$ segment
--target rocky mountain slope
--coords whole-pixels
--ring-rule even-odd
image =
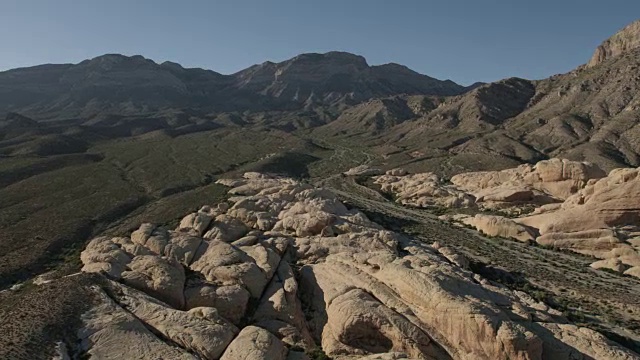
[[[630,24],[602,43],[596,50],[590,61],[588,62],[587,66],[590,67],[596,66],[601,63],[607,60],[621,55],[630,50],[637,49],[640,45],[640,21],[635,21],[634,23]]]
[[[443,156],[442,151],[446,151],[446,157],[464,159],[463,168],[474,158],[479,161],[490,156],[508,167],[510,159],[519,162],[534,162],[551,157],[561,157],[594,162],[606,170],[618,167],[640,165],[640,149],[638,129],[640,105],[638,96],[640,83],[640,34],[637,21],[606,41],[596,52],[593,57],[599,59],[568,73],[537,81],[513,78],[483,85],[462,95],[446,98],[426,96],[415,107],[415,97],[397,97],[359,105],[350,118],[345,111],[337,121],[318,129],[318,135],[358,137],[368,144],[375,144],[384,140],[396,146],[388,155],[401,151],[407,154],[415,152],[422,153],[422,158],[417,160],[415,156],[406,157],[406,162],[414,164],[419,161]],[[384,136],[376,137],[376,128],[367,128],[372,123],[384,124]],[[377,111],[380,101],[394,105]]]
[[[375,97],[403,94],[455,95],[464,92],[465,88],[450,81],[441,81],[418,73],[397,64],[369,66],[363,57],[341,52],[331,52],[323,54],[304,54],[280,63],[266,62],[230,75],[224,75],[208,70],[184,68],[178,64],[169,62],[158,64],[141,56],[105,55],[76,64],[46,65],[12,70],[0,73],[0,113],[17,112],[38,118],[91,117],[100,114],[126,115],[143,114],[164,109],[181,109],[188,108],[207,112],[288,109],[297,109],[312,105],[330,105],[341,102],[353,103]]]

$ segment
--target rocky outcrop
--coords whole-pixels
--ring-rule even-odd
[[[640,228],[640,212],[637,205],[640,198],[640,169],[630,168],[613,169],[607,176],[599,167],[589,163],[557,159],[539,161],[535,166],[526,164],[507,170],[464,173],[452,176],[450,186],[432,173],[405,175],[385,175],[376,177],[374,182],[380,185],[381,191],[394,195],[398,203],[421,207],[445,207],[450,208],[475,207],[479,210],[496,210],[511,217],[521,215],[517,218],[482,214],[473,215],[445,215],[442,219],[468,225],[487,235],[536,242],[544,246],[570,250],[583,254],[610,261],[594,263],[593,268],[608,268],[622,273],[635,274],[635,270],[627,269],[640,265],[640,255],[637,244],[628,243],[627,239],[633,240]]]
[[[121,275],[123,283],[129,286],[148,293],[156,298],[169,304],[179,309],[184,307],[184,299],[183,292],[185,281],[185,275],[183,266],[176,259],[155,256],[151,255],[142,255],[134,258],[128,265],[129,270],[123,272]]]
[[[498,171],[472,172],[459,174],[452,177],[450,181],[460,189],[473,194],[478,198],[487,201],[501,201],[505,202],[518,201],[539,203],[551,202],[550,198],[563,200],[583,188],[590,179],[603,178],[607,174],[595,165],[584,162],[578,162],[555,158],[541,161],[533,165],[525,164],[515,168]]]
[[[640,198],[640,168],[613,169],[607,177],[597,180],[590,180],[584,188],[567,199],[561,206],[542,210],[531,215],[515,220],[519,223],[536,228],[542,235],[535,240],[540,244],[570,250],[604,259],[616,259],[628,266],[636,266],[640,264],[640,254],[634,246],[626,241],[640,224],[640,210],[637,205]],[[601,267],[604,263],[596,263],[595,266]]]
[[[233,360],[237,359],[254,360],[272,359],[275,360],[285,360],[287,357],[288,350],[280,340],[268,331],[256,326],[246,326],[229,346],[221,358],[223,360]]]
[[[99,303],[82,316],[83,328],[77,336],[81,341],[81,347],[89,357],[102,358],[115,358],[159,359],[163,358],[174,359],[194,360],[197,358],[183,349],[179,349],[166,343],[157,337],[140,321],[132,314],[121,307],[101,290],[98,288],[94,289]]]
[[[450,208],[477,207],[481,209],[506,211],[517,215],[534,206],[561,202],[584,187],[589,180],[604,177],[606,174],[596,166],[589,163],[572,161],[561,159],[543,160],[534,165],[525,164],[516,168],[499,171],[490,171],[462,173],[451,177],[451,185],[432,173],[425,173],[406,175],[402,170],[392,170],[383,175],[375,178],[375,183],[381,186],[381,191],[394,195],[399,203],[420,207],[446,207]]]
[[[617,259],[613,258],[615,259],[606,259],[594,262],[589,266],[595,269],[608,269],[618,273],[623,273],[626,269],[627,267],[619,260],[621,259]]]
[[[408,171],[402,168],[395,168],[385,172],[386,175],[395,176],[403,176],[408,175]]]
[[[104,299],[85,314],[84,349],[89,355],[128,358],[276,359],[307,359],[305,353],[319,349],[337,359],[371,358],[460,359],[560,359],[564,353],[579,359],[594,355],[617,359],[631,359],[636,355],[592,332],[568,324],[561,314],[521,293],[512,291],[468,271],[469,262],[453,248],[427,244],[386,230],[355,209],[348,210],[333,193],[291,180],[252,173],[241,179],[219,181],[234,187],[229,192],[236,195],[231,206],[213,206],[187,216],[174,232],[145,223],[128,238],[95,238],[83,253],[84,271],[104,273],[111,279],[95,291]],[[224,229],[232,225],[244,230],[225,232],[225,238],[205,236],[214,229]],[[206,216],[212,219],[205,228]]]
[[[640,21],[635,21],[618,32],[598,46],[595,52],[586,66],[591,67],[596,66],[603,62],[615,57],[619,56],[632,49],[640,48]]]
[[[477,214],[477,215],[459,220],[463,223],[473,227],[485,234],[491,236],[497,236],[507,238],[512,238],[521,241],[532,241],[536,238],[534,229],[518,223],[510,219],[500,216]]]
[[[384,172],[380,169],[374,168],[372,168],[366,165],[362,165],[355,167],[348,170],[348,171],[344,172],[344,175],[349,176],[373,176],[382,174]]]
[[[227,346],[231,343],[238,331],[236,327],[220,316],[216,308],[210,307],[198,307],[185,311],[176,310],[149,296],[123,286],[112,284],[116,299],[120,305],[149,327],[169,340],[192,353],[196,354],[205,359],[218,359]]]
[[[597,181],[593,180],[588,183],[586,187],[567,199],[557,211],[550,211],[523,219],[521,222],[539,228],[541,234],[556,232],[572,232],[592,229],[609,228],[609,227],[640,224],[640,211],[637,205],[637,201],[640,197],[640,186],[639,169],[631,168],[612,170],[607,177]]]
[[[84,265],[81,271],[90,272],[99,272],[104,273],[113,278],[119,279],[122,273],[126,269],[126,265],[131,261],[131,255],[125,251],[119,243],[107,237],[99,237],[91,240],[85,249],[81,254],[81,260]]]
[[[376,177],[374,183],[380,185],[381,191],[387,193],[391,194],[396,197],[396,201],[404,205],[420,207],[447,207],[452,208],[473,207],[475,203],[474,197],[465,192],[460,190],[454,186],[447,185],[436,175],[432,173],[420,173],[401,176],[388,174]]]

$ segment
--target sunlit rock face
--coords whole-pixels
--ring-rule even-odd
[[[583,358],[633,359],[635,355],[589,330],[572,325],[557,311],[470,272],[465,257],[454,250],[437,244],[429,245],[384,229],[357,210],[346,208],[332,192],[288,179],[248,172],[244,178],[218,181],[231,188],[233,204],[212,204],[185,216],[175,231],[146,223],[128,237],[99,237],[92,240],[82,254],[83,271],[105,274],[105,286],[94,286],[95,304],[83,317],[84,328],[81,332],[84,350],[94,356],[151,359],[307,359],[306,353],[322,351],[335,359],[550,359]]]

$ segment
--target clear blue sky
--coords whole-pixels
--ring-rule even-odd
[[[567,71],[587,61],[598,44],[627,24],[640,17],[640,0],[404,0],[235,0],[231,1],[101,0],[0,0],[0,70],[46,63],[74,63],[106,53],[140,54],[159,62],[171,60],[188,67],[201,67],[227,74],[266,60],[281,61],[304,52],[348,51],[365,56],[370,64],[397,62],[424,74],[465,84],[477,81],[492,81],[511,76],[536,79]]]

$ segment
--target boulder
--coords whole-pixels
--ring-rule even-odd
[[[144,223],[139,228],[131,234],[131,241],[134,243],[146,248],[155,254],[163,254],[164,248],[169,241],[169,233],[165,228],[156,226],[156,225],[148,223]]]
[[[216,240],[226,242],[232,242],[241,238],[249,231],[248,227],[241,221],[228,215],[223,214],[216,217],[210,229],[202,236],[206,239]]]
[[[188,215],[182,219],[176,231],[194,231],[195,234],[202,236],[205,232],[209,225],[213,219],[212,215],[202,212],[196,212]]]
[[[179,232],[170,232],[170,242],[165,246],[164,255],[168,257],[176,260],[185,266],[189,266],[202,242],[202,238]]]
[[[439,244],[435,244],[436,246],[431,245],[448,260],[455,264],[459,267],[464,269],[468,269],[470,264],[468,259],[463,255],[459,253],[455,250],[453,248],[440,246]]]
[[[634,266],[624,271],[624,275],[635,276],[633,277],[640,278],[640,266]]]
[[[217,286],[212,284],[202,283],[203,284],[193,285],[186,288],[184,293],[186,304],[186,309],[191,309],[201,307],[209,307],[217,309],[219,315],[235,325],[239,325],[246,312],[250,297],[250,293],[243,286],[239,285]]]
[[[259,298],[264,288],[269,280],[264,273],[256,263],[254,259],[241,250],[229,244],[219,241],[203,241],[190,266],[190,269],[199,273],[208,281],[218,285],[241,285],[245,287],[254,298]]]
[[[619,273],[623,273],[625,271],[626,267],[619,259],[606,259],[594,262],[589,266],[595,269],[608,269]]]
[[[220,359],[223,360],[234,360],[238,359],[249,360],[262,360],[266,359],[275,360],[286,360],[288,351],[282,342],[276,337],[268,331],[256,326],[248,326],[243,329],[228,347]]]
[[[127,265],[131,260],[131,256],[124,251],[119,245],[113,242],[111,238],[107,237],[98,237],[91,240],[86,247],[81,253],[80,257],[83,264],[82,272],[93,272],[106,273],[110,278],[119,279],[123,271],[125,271]]]
[[[136,256],[128,265],[130,270],[122,272],[122,281],[127,285],[139,290],[143,291],[156,298],[178,309],[184,308],[184,299],[183,292],[185,281],[185,273],[182,265],[172,258],[168,258],[151,255]]]

